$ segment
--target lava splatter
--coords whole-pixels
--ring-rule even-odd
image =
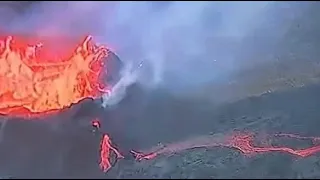
[[[91,36],[86,37],[84,41],[74,49],[70,51],[70,55],[65,55],[58,59],[56,54],[52,59],[47,55],[41,51],[46,44],[39,44],[31,45],[15,37],[9,36],[0,42],[0,78],[2,85],[0,88],[0,114],[11,116],[20,116],[27,117],[38,114],[42,115],[46,113],[59,111],[68,107],[86,98],[98,98],[104,90],[105,85],[98,80],[103,67],[103,61],[108,54],[107,48],[93,44]],[[64,42],[59,42],[63,47]]]
[[[320,152],[320,148],[319,141],[320,137],[307,137],[291,134],[277,134],[273,137],[287,136],[285,137],[300,139],[304,140],[307,139],[312,140],[314,145],[311,147],[303,149],[294,149],[287,147],[257,147],[253,145],[254,135],[249,133],[245,133],[239,134],[239,133],[228,137],[216,136],[209,136],[196,138],[181,142],[177,143],[168,144],[168,145],[155,151],[148,151],[144,153],[135,151],[130,152],[135,156],[136,160],[147,160],[152,159],[162,154],[167,155],[171,155],[189,149],[205,147],[207,148],[220,146],[221,147],[226,147],[233,148],[237,149],[246,155],[253,155],[259,153],[264,153],[274,151],[290,153],[291,154],[302,157],[306,157],[314,154]]]

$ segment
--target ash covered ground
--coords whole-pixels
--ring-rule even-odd
[[[0,146],[0,176],[14,178],[25,177],[36,178],[40,177],[97,178],[319,178],[319,154],[303,158],[282,152],[271,152],[258,154],[254,156],[246,156],[236,149],[224,147],[217,147],[190,149],[171,155],[161,155],[152,160],[137,162],[128,153],[131,149],[142,150],[156,146],[160,143],[165,144],[183,141],[193,137],[210,137],[218,134],[227,136],[234,131],[248,131],[259,134],[290,133],[305,136],[320,136],[318,128],[320,113],[318,109],[320,102],[319,68],[319,53],[317,49],[320,38],[319,27],[316,16],[320,6],[316,3],[308,6],[304,15],[297,19],[288,32],[281,40],[277,52],[266,52],[275,54],[276,59],[285,59],[280,62],[265,63],[249,70],[245,70],[230,78],[230,84],[209,85],[178,96],[163,89],[147,91],[135,83],[128,88],[126,97],[116,106],[108,109],[100,108],[98,104],[91,101],[85,101],[80,103],[60,114],[44,121],[28,121],[21,119],[10,119],[2,132],[2,140]],[[83,125],[78,125],[79,120],[85,122],[95,118],[99,118],[104,121],[102,130],[108,133],[119,150],[125,154],[126,158],[117,162],[109,172],[103,173],[99,168],[99,147],[101,134],[92,132],[91,124]],[[290,142],[281,139],[276,143],[295,148],[311,147],[312,143],[308,141],[294,140]],[[264,56],[263,52],[252,55],[252,59]],[[261,143],[261,138],[257,137],[255,144]],[[65,123],[47,122],[53,120]],[[291,41],[295,36],[296,42]]]

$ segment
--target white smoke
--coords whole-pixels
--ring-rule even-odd
[[[139,74],[139,69],[142,65],[141,63],[137,68],[133,66],[133,63],[131,62],[127,62],[121,72],[121,77],[119,81],[113,86],[109,93],[105,93],[102,97],[102,107],[106,108],[117,104],[121,101],[126,94],[127,87],[137,81]]]
[[[207,2],[203,1],[193,2],[120,2],[116,4],[112,21],[106,23],[106,32],[111,36],[107,41],[118,46],[117,51],[122,58],[127,59],[139,60],[145,58],[149,61],[153,70],[153,75],[152,84],[169,83],[171,86],[185,84],[196,84],[205,80],[218,76],[218,72],[231,69],[239,63],[233,60],[232,52],[219,53],[212,49],[211,44],[218,44],[222,41],[228,40],[219,37],[225,37],[236,41],[246,36],[253,24],[253,17],[259,16],[261,12],[268,2]]]
[[[70,2],[66,2],[42,2],[34,7],[24,15],[12,22],[9,29],[13,31],[36,32],[43,34],[65,33],[76,36],[91,34],[100,42],[106,44],[116,51],[120,58],[127,64],[120,82],[114,87],[111,94],[104,96],[105,101],[102,106],[117,103],[125,94],[127,86],[137,81],[149,87],[155,87],[159,85],[164,85],[170,89],[180,89],[184,87],[188,88],[202,85],[225,74],[231,73],[235,69],[245,64],[237,58],[239,46],[250,33],[264,22],[266,15],[272,18],[273,14],[267,14],[267,7],[274,2],[210,2],[206,1],[188,2],[169,1],[163,2],[144,1],[140,2]],[[129,68],[133,64],[137,64],[143,59],[148,66],[148,71],[141,71],[139,76]]]

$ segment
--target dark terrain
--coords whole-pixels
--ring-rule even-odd
[[[16,178],[22,177],[35,178],[43,177],[48,178],[56,177],[105,178],[320,178],[320,153],[303,158],[280,152],[263,153],[251,157],[245,156],[239,151],[235,149],[222,147],[202,148],[183,151],[172,156],[162,155],[153,160],[137,162],[129,157],[123,160],[118,161],[111,170],[105,174],[101,172],[98,165],[99,157],[98,153],[101,134],[92,132],[90,124],[82,125],[77,124],[78,120],[86,122],[97,117],[103,122],[102,127],[103,131],[109,134],[121,152],[129,156],[128,151],[132,149],[138,150],[151,148],[159,143],[165,144],[185,140],[192,137],[222,134],[227,136],[235,130],[242,131],[248,131],[259,134],[290,133],[306,136],[320,136],[320,113],[318,109],[320,105],[319,65],[320,25],[318,21],[320,7],[318,2],[309,2],[302,16],[298,18],[283,38],[279,40],[276,50],[247,55],[248,59],[263,58],[272,54],[274,61],[258,65],[244,70],[230,78],[230,84],[217,85],[215,84],[178,96],[161,89],[147,92],[136,84],[131,86],[125,99],[113,109],[100,109],[96,103],[86,101],[81,103],[63,113],[52,117],[46,121],[28,121],[21,119],[10,119],[4,129],[3,134],[3,139],[0,144],[0,176]],[[302,142],[297,140],[290,144],[291,148],[311,147],[311,142]],[[55,120],[66,121],[63,125],[48,121]],[[278,143],[286,145],[286,141]],[[255,143],[260,143],[258,137]]]
[[[320,85],[300,88],[287,92],[270,94],[259,97],[248,98],[216,109],[205,106],[198,109],[192,108],[193,104],[188,104],[180,100],[167,104],[149,102],[157,105],[157,115],[154,107],[148,105],[141,111],[123,106],[119,107],[120,115],[115,111],[109,112],[108,117],[117,117],[117,121],[111,119],[113,131],[107,131],[122,151],[130,149],[128,148],[144,149],[154,146],[159,142],[166,143],[178,141],[194,136],[208,136],[221,133],[228,135],[234,130],[243,130],[258,133],[272,134],[281,132],[286,133],[292,133],[304,136],[320,136],[318,129],[320,114],[318,110],[320,100],[317,95],[320,89]],[[251,157],[247,157],[235,149],[219,147],[212,148],[206,148],[187,150],[170,157],[162,156],[150,161],[136,162],[129,158],[118,162],[112,170],[107,173],[107,177],[130,178],[236,178],[320,178],[318,156],[317,154],[304,158],[296,157],[290,154],[277,152],[266,153]],[[6,126],[4,140],[1,144],[1,172],[3,176],[22,177],[104,177],[98,168],[98,158],[99,136],[92,133],[89,128],[73,130],[71,126],[63,132],[54,131],[45,124],[25,121],[15,122],[10,123]],[[301,142],[297,140],[290,147],[297,148],[304,147],[306,142]],[[127,120],[133,121],[125,124],[118,125]],[[178,113],[163,113],[172,111],[173,109]],[[307,143],[307,147],[313,145]]]
[[[185,103],[180,110],[180,115],[164,115],[158,118],[163,120],[156,124],[152,123],[154,128],[149,130],[149,134],[152,134],[152,139],[148,136],[141,137],[140,141],[155,144],[159,141],[164,143],[174,141],[172,137],[183,140],[188,136],[208,136],[221,133],[227,135],[231,134],[233,130],[242,131],[247,131],[259,134],[291,133],[303,136],[320,136],[318,128],[320,114],[318,110],[320,103],[319,99],[317,95],[320,89],[318,85],[314,86],[299,88],[286,92],[276,93],[255,97],[248,98],[234,103],[222,106],[214,110],[210,108],[195,110],[187,109]],[[214,147],[212,148],[202,148],[185,151],[169,157],[164,155],[152,160],[133,163],[127,162],[120,162],[119,165],[110,172],[120,178],[137,178],[142,177],[147,178],[319,178],[319,163],[317,154],[305,158],[297,157],[287,153],[279,152],[262,153],[252,157],[247,157],[237,150],[229,148]],[[296,148],[309,147],[313,145],[306,141],[302,141],[293,139],[289,147]],[[158,106],[158,108],[164,111],[169,111],[173,108],[170,106]],[[177,124],[168,123],[169,119],[176,119]],[[279,145],[288,145],[286,141],[282,141]],[[162,132],[155,129],[166,129]],[[256,139],[257,143],[264,140]],[[148,107],[147,110],[152,111]],[[165,118],[161,117],[169,116]]]

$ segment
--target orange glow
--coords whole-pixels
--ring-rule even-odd
[[[181,152],[188,149],[199,148],[222,147],[226,147],[233,148],[237,149],[246,155],[251,156],[259,153],[276,152],[284,152],[298,156],[305,157],[313,155],[320,152],[319,137],[305,137],[293,134],[277,134],[273,137],[285,137],[303,140],[310,140],[313,142],[313,146],[303,149],[295,149],[283,146],[284,147],[275,147],[271,146],[267,147],[257,147],[253,145],[254,136],[249,133],[240,133],[224,138],[217,137],[211,136],[206,136],[179,142],[166,145],[166,146],[155,151],[149,151],[144,153],[131,150],[131,152],[135,158],[139,161],[144,160],[148,160],[153,159],[158,156],[164,154],[169,155]]]
[[[108,54],[108,50],[104,47],[93,44],[90,36],[86,37],[83,42],[72,50],[60,57],[54,53],[46,53],[45,44],[30,45],[30,44],[12,36],[9,36],[0,41],[0,78],[1,82],[0,91],[0,114],[4,115],[28,117],[35,114],[53,112],[66,108],[86,98],[98,98],[104,90],[104,85],[99,82],[101,72],[103,68],[103,64],[102,60],[106,58]],[[65,46],[68,42],[58,42],[57,48]]]
[[[124,158],[115,147],[112,146],[112,143],[108,135],[106,134],[104,134],[101,142],[100,159],[101,157],[100,165],[101,169],[105,172],[107,172],[111,167],[110,159],[111,153],[112,150],[116,155],[116,158]]]
[[[97,128],[99,129],[101,127],[100,122],[98,119],[96,119],[92,121],[92,125]]]

